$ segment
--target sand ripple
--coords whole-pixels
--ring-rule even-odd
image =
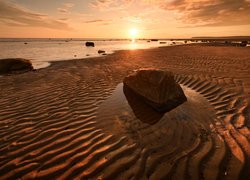
[[[169,179],[243,179],[249,175],[250,161],[249,103],[250,83],[250,54],[244,48],[183,46],[162,48],[143,51],[123,51],[103,58],[81,61],[58,63],[44,70],[13,76],[8,76],[0,78],[0,175],[1,179],[51,179],[51,177],[61,179]],[[126,97],[123,92],[122,78],[135,68],[145,67],[145,62],[149,66],[173,71],[176,75],[176,79],[182,86],[189,101],[164,115],[155,114],[146,109],[133,98]]]

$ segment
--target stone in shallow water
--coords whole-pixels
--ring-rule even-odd
[[[88,47],[94,47],[95,46],[94,42],[87,42],[84,44]]]
[[[145,103],[149,105],[154,109],[159,112],[165,112],[169,111],[174,108],[175,108],[187,100],[187,99],[182,89],[179,84],[175,82],[173,73],[172,72],[154,69],[139,69],[134,73],[124,78],[124,85],[126,86],[136,93]]]
[[[33,68],[32,63],[28,60],[20,58],[14,58],[12,59],[0,59],[0,74],[6,74],[14,72],[24,72],[33,70]]]
[[[127,86],[124,85],[123,88],[123,92],[131,109],[136,117],[141,121],[144,123],[146,123],[152,125],[157,123],[163,117],[164,113],[163,113],[156,111],[145,103],[141,99],[138,95]]]

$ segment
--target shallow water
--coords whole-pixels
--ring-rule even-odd
[[[97,121],[100,128],[105,129],[109,133],[115,134],[119,137],[121,136],[125,136],[129,138],[129,142],[133,142],[145,144],[142,146],[147,146],[148,143],[158,145],[163,144],[158,142],[158,137],[164,137],[170,129],[176,131],[182,128],[175,128],[183,125],[184,124],[188,124],[189,128],[204,127],[210,127],[214,112],[208,108],[209,106],[205,99],[197,92],[184,86],[182,86],[184,92],[187,98],[187,102],[185,102],[177,107],[166,113],[159,113],[154,110],[150,107],[144,103],[133,94],[127,93],[123,86],[123,83],[120,83],[116,88],[111,96],[102,103],[99,108],[98,112]]]
[[[172,41],[165,41],[165,44],[160,44],[160,42],[148,42],[144,40],[139,40],[134,42],[129,40],[100,40],[92,41],[95,43],[95,47],[86,47],[85,44],[86,40],[82,39],[74,39],[70,40],[62,39],[0,39],[0,47],[1,51],[0,55],[0,59],[9,58],[21,58],[30,59],[35,69],[43,68],[48,66],[52,61],[56,61],[78,59],[101,56],[103,55],[98,54],[98,50],[104,50],[108,54],[110,54],[117,50],[140,49],[144,49],[156,47],[165,46],[171,45]],[[184,42],[179,42],[176,44],[181,44]]]

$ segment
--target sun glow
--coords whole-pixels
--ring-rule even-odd
[[[129,32],[130,34],[130,35],[133,39],[137,37],[138,33],[138,29],[134,28],[132,28],[132,30],[131,28]]]

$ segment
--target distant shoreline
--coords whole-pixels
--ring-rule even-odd
[[[250,36],[227,36],[221,37],[199,36],[201,37],[182,38],[137,38],[134,40],[146,40],[144,41],[155,39],[159,41],[166,41],[170,40],[179,41],[183,41],[188,40],[186,41],[196,40],[200,41],[201,40],[209,40],[220,41],[227,40],[236,41],[240,41],[244,40],[246,41],[250,41]],[[44,40],[49,41],[47,40],[56,41],[65,41],[65,40],[69,41],[73,40],[74,41],[131,41],[131,38],[0,38],[0,42],[5,42],[9,40],[14,40],[23,41],[21,40],[39,41]],[[11,42],[13,41],[9,41]]]

